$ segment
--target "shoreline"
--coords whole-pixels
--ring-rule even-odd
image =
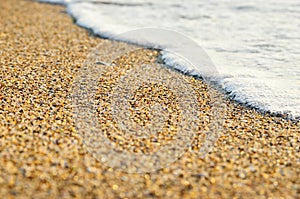
[[[242,102],[234,99],[234,96],[230,96],[230,92],[229,92],[222,88],[218,88],[221,86],[216,84],[214,87],[217,87],[227,100],[229,100],[233,103],[240,105],[243,107],[251,109],[267,117],[277,117],[282,118],[288,121],[291,121],[296,124],[296,123],[300,122],[300,116],[295,116],[287,111],[281,112],[279,111],[273,112],[264,108],[249,104],[248,102]],[[84,29],[89,32],[90,35],[102,39],[126,43],[130,45],[135,45],[140,47],[143,48],[161,51],[163,51],[162,49],[158,49],[141,45],[127,40],[118,39],[114,39],[113,37],[102,35],[98,33],[96,33],[93,29],[85,27],[85,26],[78,23],[76,18],[66,11],[67,15],[73,20],[74,24]],[[187,75],[202,79],[203,78],[197,75],[192,75],[181,70],[173,67],[171,66],[173,69],[185,75]],[[48,2],[44,1],[46,2],[39,2],[42,3],[56,5],[66,7],[67,4],[60,2]],[[169,67],[168,63],[167,65],[162,59],[163,64]]]
[[[16,0],[8,1],[0,0],[2,9],[0,22],[3,29],[0,33],[0,63],[3,67],[0,72],[0,98],[1,102],[0,115],[0,195],[4,197],[23,198],[43,198],[47,197],[58,198],[64,197],[97,198],[150,198],[154,197],[191,198],[237,198],[296,197],[300,190],[300,180],[296,177],[300,175],[299,154],[300,124],[280,118],[261,114],[256,111],[227,100],[224,115],[224,128],[221,136],[210,153],[201,158],[191,149],[169,167],[150,174],[130,174],[114,170],[103,165],[86,152],[82,140],[75,129],[70,99],[68,98],[74,78],[82,66],[90,50],[100,42],[112,42],[90,35],[88,31],[74,24],[61,5],[52,5],[29,1]],[[199,96],[204,96],[206,92],[203,83],[191,77],[185,77],[199,89]],[[135,58],[148,60],[147,56],[141,52]],[[120,43],[120,45],[128,46],[128,44]]]

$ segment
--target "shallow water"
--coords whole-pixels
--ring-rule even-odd
[[[288,113],[292,117],[300,117],[300,2],[292,0],[272,0],[268,1],[254,0],[247,1],[211,0],[207,1],[191,0],[187,2],[176,0],[167,0],[163,1],[155,0],[128,0],[82,1],[52,0],[52,2],[66,3],[69,14],[76,18],[78,24],[93,29],[94,32],[103,36],[113,38],[118,34],[138,28],[153,27],[170,29],[181,33],[191,38],[204,48],[217,68],[219,75],[218,82],[229,95],[237,101],[263,110],[279,113]],[[175,57],[168,57],[167,64],[174,65]],[[186,69],[184,65],[181,69]]]

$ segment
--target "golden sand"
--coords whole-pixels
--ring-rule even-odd
[[[201,138],[197,137],[192,146],[180,159],[169,166],[156,172],[144,174],[130,174],[107,167],[86,151],[81,137],[76,130],[72,113],[72,104],[70,96],[73,82],[91,49],[103,40],[92,36],[85,30],[73,24],[72,20],[65,12],[63,7],[22,0],[0,0],[0,151],[0,198],[154,198],[298,198],[300,193],[300,123],[291,122],[278,117],[272,117],[238,105],[227,100],[223,100],[226,110],[219,115],[224,118],[222,134],[209,154],[202,158],[196,153]],[[135,59],[146,60],[147,64],[156,60],[157,51],[140,50],[127,57],[127,60],[118,60],[115,64],[125,67],[137,67],[141,64]],[[204,114],[209,114],[210,110],[205,101],[207,97],[207,86],[197,79],[182,75],[197,92],[198,101]],[[99,81],[99,95],[108,91],[114,80],[110,75]],[[147,122],[147,106],[142,114],[134,116],[133,120],[142,124]],[[122,142],[122,135],[114,134],[109,139]],[[172,113],[177,114],[176,104],[171,104]],[[154,147],[151,141],[142,151]],[[201,128],[206,129],[207,122],[203,120]],[[98,97],[99,103],[105,103],[105,98]],[[139,92],[146,93],[150,90],[144,88]],[[141,101],[148,101],[142,97],[136,97]],[[119,46],[130,47],[120,42]],[[163,138],[169,135],[161,133]],[[100,118],[102,112],[98,109]],[[158,92],[164,91],[159,87]]]

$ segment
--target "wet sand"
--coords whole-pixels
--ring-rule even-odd
[[[75,125],[71,95],[74,81],[83,66],[89,51],[103,41],[109,49],[102,49],[103,56],[109,56],[115,49],[110,47],[113,42],[94,37],[86,30],[76,26],[66,13],[64,7],[20,0],[0,1],[0,161],[0,197],[6,198],[165,198],[298,198],[300,193],[300,123],[291,122],[278,117],[263,115],[253,110],[243,107],[228,100],[221,100],[225,107],[219,114],[224,120],[220,136],[211,152],[202,158],[196,152],[201,146],[201,131],[209,127],[209,123],[205,118],[211,114],[209,88],[200,80],[180,74],[195,91],[202,114],[198,121],[200,125],[193,144],[181,158],[166,168],[151,173],[141,174],[131,174],[108,167],[87,151],[80,134]],[[124,69],[140,67],[143,63],[156,63],[159,52],[140,49],[114,62],[119,67],[116,73],[107,72],[99,82],[98,100],[101,105],[110,102],[102,95],[110,93],[116,79],[121,75]],[[109,115],[99,108],[99,122],[105,121],[103,128],[109,132],[114,128],[109,122]],[[124,148],[129,144],[141,144],[137,142],[121,143],[123,134],[112,132],[107,137]],[[147,123],[147,107],[143,113],[134,115],[133,120],[138,123]],[[142,147],[138,145],[128,149],[146,151],[156,150],[152,141]],[[174,117],[170,125],[174,125],[181,109],[171,103],[170,108]],[[151,93],[152,85],[136,93],[136,100],[149,102],[138,93]],[[159,142],[163,144],[165,140],[171,132],[162,132]],[[121,48],[129,49],[133,46],[122,43],[116,43]],[[169,93],[163,88],[158,87],[157,92]],[[142,106],[147,104],[137,103]]]

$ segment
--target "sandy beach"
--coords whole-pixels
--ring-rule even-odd
[[[103,164],[87,151],[81,136],[76,129],[71,98],[72,85],[92,48],[103,42],[108,49],[99,49],[103,57],[109,57],[115,49],[110,46],[117,45],[120,49],[133,48],[128,44],[109,41],[95,37],[88,31],[74,24],[72,19],[65,11],[65,7],[25,0],[0,0],[0,155],[0,198],[300,198],[300,122],[294,122],[278,117],[262,114],[226,99],[220,99],[225,107],[219,114],[224,120],[219,138],[210,152],[203,158],[198,156],[197,151],[201,145],[201,136],[197,134],[192,146],[176,161],[167,167],[151,173],[139,174],[132,174],[116,170]],[[158,51],[146,49],[139,49],[115,61],[118,70],[107,72],[99,82],[99,88],[97,98],[99,105],[111,102],[103,96],[110,93],[115,80],[126,70],[139,67],[143,64],[153,64],[157,62]],[[210,127],[204,117],[210,115],[208,86],[199,79],[175,72],[178,77],[182,77],[193,88],[203,115],[199,118],[199,131]],[[172,97],[164,88],[151,85],[136,92],[136,98],[144,100],[139,93],[150,94],[152,89]],[[103,121],[103,131],[110,132],[115,128],[109,122],[109,117],[103,109],[98,110],[100,121]],[[170,101],[167,105],[171,107],[172,116],[170,125],[175,125],[181,110]],[[126,148],[127,142],[120,142],[122,134],[106,134],[110,140],[118,142],[122,148]],[[132,150],[143,151],[156,150],[154,143],[150,142],[142,147],[136,146]],[[171,132],[162,132],[159,142],[163,144]],[[132,118],[141,124],[148,119],[137,115]]]

